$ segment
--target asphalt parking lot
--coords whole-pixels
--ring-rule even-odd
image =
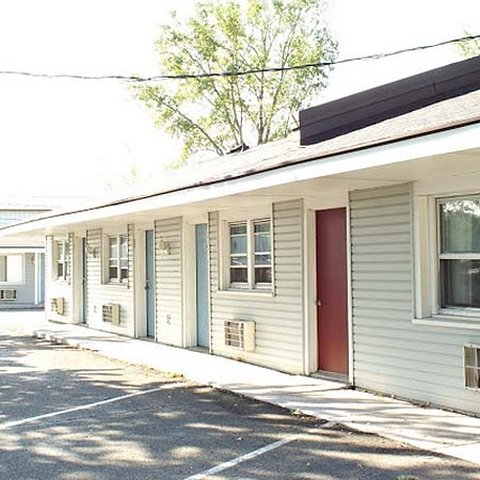
[[[2,316],[0,323],[0,479],[77,479],[84,480],[131,479],[208,480],[297,479],[397,479],[401,476],[422,479],[479,479],[478,467],[468,463],[417,450],[371,435],[349,431],[308,417],[300,417],[282,409],[176,378],[168,378],[155,371],[106,359],[92,353],[35,340],[13,326]]]

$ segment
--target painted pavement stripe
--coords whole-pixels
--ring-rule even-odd
[[[74,407],[58,411],[8,422],[0,424],[0,430],[4,430],[25,424],[70,413],[85,410],[92,409],[96,407],[124,400],[135,397],[141,396],[182,385],[185,383],[175,382],[155,388],[115,397],[100,401]]]
[[[297,434],[285,438],[248,453],[199,473],[184,479],[187,480],[201,480],[209,476],[233,467],[239,464],[257,457],[285,445],[299,438],[299,435]]]

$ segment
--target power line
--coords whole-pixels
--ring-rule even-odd
[[[196,74],[198,73],[171,75],[162,75],[144,76],[112,74],[108,75],[87,75],[62,73],[54,74],[16,70],[0,70],[0,76],[21,76],[34,78],[86,80],[94,81],[103,80],[117,80],[138,83],[143,83],[156,81],[173,80],[198,79],[224,77],[230,77],[243,76],[262,73],[273,73],[305,69],[308,68],[319,68],[330,67],[360,61],[374,60],[391,57],[405,53],[409,53],[443,46],[457,43],[480,40],[480,34],[451,39],[436,43],[401,49],[389,52],[379,53],[362,56],[352,57],[340,60],[329,62],[316,62],[285,67],[272,67],[252,69],[240,71],[227,71],[204,73]]]

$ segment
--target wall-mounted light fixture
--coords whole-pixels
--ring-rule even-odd
[[[97,254],[97,249],[93,247],[87,243],[85,246],[85,252],[87,256],[91,257],[96,258]]]
[[[160,255],[164,255],[165,256],[171,255],[171,248],[170,243],[160,238],[158,246]]]

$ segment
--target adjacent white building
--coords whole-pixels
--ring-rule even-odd
[[[37,238],[17,239],[13,241],[0,238],[0,309],[43,307],[44,303],[44,272],[44,239],[40,236]],[[0,203],[0,227],[19,222],[50,210],[45,207],[39,207],[22,204]]]

